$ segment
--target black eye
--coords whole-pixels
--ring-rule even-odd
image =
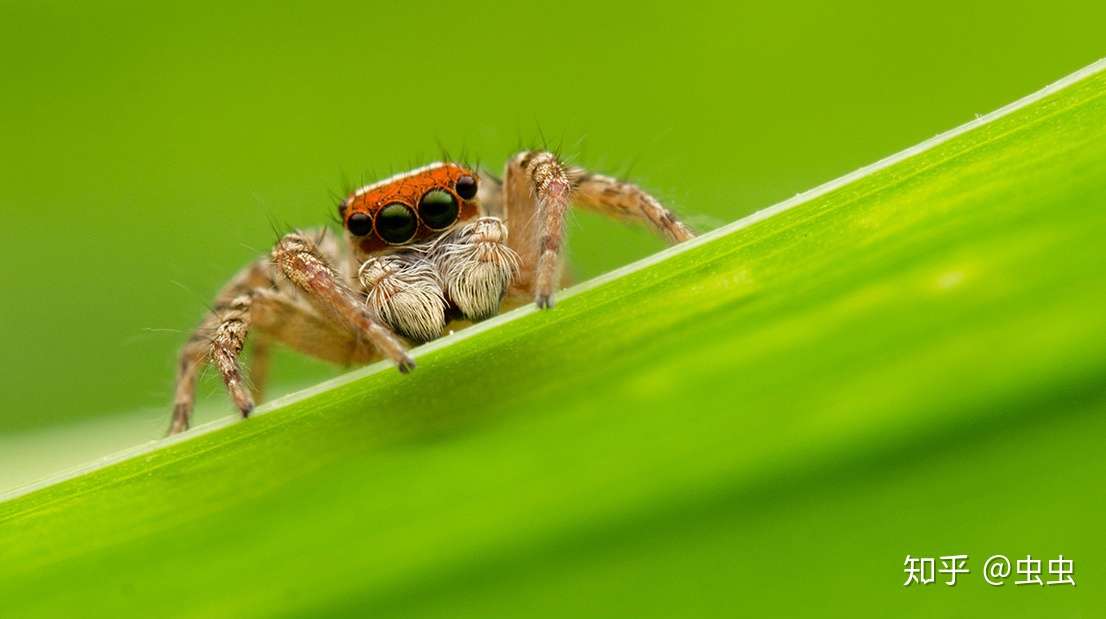
[[[364,213],[357,212],[350,216],[347,222],[347,226],[350,232],[356,236],[363,236],[372,232],[372,220],[370,216]]]
[[[392,244],[399,244],[407,242],[414,236],[417,226],[417,222],[414,212],[404,204],[398,203],[392,203],[383,207],[376,215],[376,229],[381,238]]]
[[[458,213],[458,206],[456,201],[450,193],[440,190],[432,190],[423,196],[419,204],[419,214],[423,222],[431,229],[438,230],[446,228],[456,220]]]
[[[475,197],[477,193],[477,182],[475,178],[471,176],[466,175],[459,178],[456,182],[455,189],[457,193],[462,199],[469,200]]]

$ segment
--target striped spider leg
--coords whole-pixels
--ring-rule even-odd
[[[530,296],[540,308],[552,307],[554,289],[560,280],[563,256],[565,216],[570,203],[616,218],[643,222],[672,243],[684,241],[694,237],[694,233],[657,200],[636,185],[607,176],[591,173],[581,168],[565,166],[553,153],[545,151],[524,151],[514,156],[506,166],[502,194],[503,215],[508,226],[510,245],[521,256],[522,272],[516,284],[516,293]]]

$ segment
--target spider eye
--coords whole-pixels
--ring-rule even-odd
[[[434,230],[438,230],[446,228],[456,220],[459,210],[456,200],[450,193],[440,190],[432,190],[425,194],[419,202],[419,215],[426,226]]]
[[[363,236],[372,232],[372,220],[370,216],[364,213],[359,212],[351,215],[347,221],[347,228],[354,236]]]
[[[391,203],[380,209],[376,216],[376,229],[381,238],[391,244],[402,244],[413,238],[417,227],[417,222],[414,212],[406,205],[399,203]]]
[[[458,195],[465,200],[470,200],[476,196],[477,192],[477,180],[472,176],[466,175],[460,177],[456,182],[455,189]]]

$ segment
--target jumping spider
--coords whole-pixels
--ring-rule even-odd
[[[503,180],[455,163],[435,163],[358,189],[338,205],[347,247],[326,233],[293,232],[280,239],[270,254],[248,265],[219,291],[213,307],[181,351],[170,435],[189,428],[197,374],[209,360],[217,368],[236,407],[247,417],[261,397],[271,343],[278,342],[309,355],[340,364],[364,364],[382,357],[390,358],[403,373],[415,367],[398,335],[416,344],[438,338],[453,319],[481,320],[496,314],[504,301],[520,304],[531,297],[540,308],[550,308],[555,287],[561,280],[565,211],[571,203],[614,217],[642,221],[673,243],[693,238],[693,233],[647,192],[632,184],[563,164],[554,154],[542,151],[525,151],[514,156],[506,166]],[[251,388],[246,387],[237,361],[252,328]]]

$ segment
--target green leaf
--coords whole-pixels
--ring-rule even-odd
[[[561,297],[553,312],[518,311],[418,350],[419,369],[408,377],[378,365],[324,385],[256,418],[153,450],[0,504],[0,596],[6,616],[551,616],[933,616],[1093,616],[1103,611],[1104,556],[1101,445],[1106,425],[1106,78],[1099,63],[1048,91],[894,158]],[[1078,587],[989,586],[982,579],[983,561],[992,554],[1043,559],[1072,558]],[[905,556],[970,555],[958,586],[903,587]]]

